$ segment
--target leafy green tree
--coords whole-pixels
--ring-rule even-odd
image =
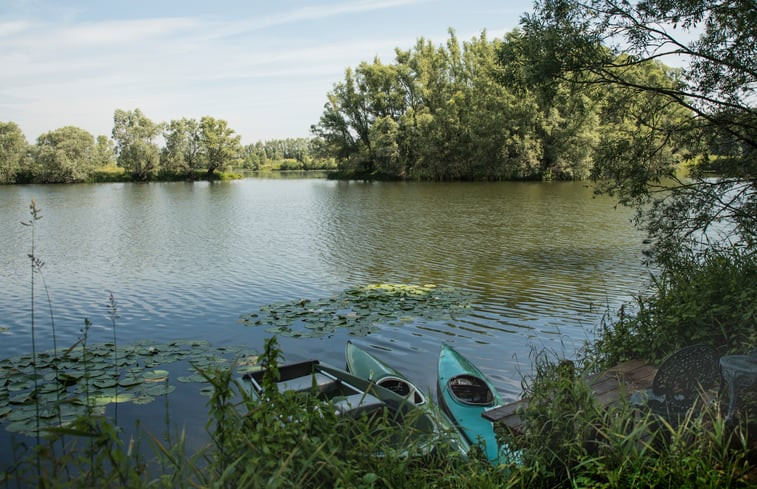
[[[201,132],[200,123],[195,119],[182,118],[178,120],[172,120],[166,127],[163,134],[165,141],[165,145],[161,152],[161,165],[164,170],[186,173],[190,179],[194,179],[195,173],[204,163],[205,154],[201,142]]]
[[[117,109],[114,114],[114,124],[112,135],[116,145],[117,163],[136,180],[143,181],[147,180],[159,170],[159,162],[160,150],[154,140],[161,134],[162,124],[157,124],[153,122],[142,113],[140,109],[129,111]]]
[[[95,166],[99,168],[111,166],[116,164],[115,144],[114,144],[113,140],[104,135],[99,135],[96,139],[94,152]]]
[[[215,170],[225,164],[229,164],[239,159],[242,153],[241,138],[239,135],[235,135],[235,131],[228,127],[227,121],[207,116],[203,116],[200,122],[200,143],[206,158],[207,172],[207,178],[212,179]]]
[[[28,144],[24,135],[18,125],[13,122],[0,122],[0,184],[15,183],[16,176],[20,169],[28,151]]]
[[[609,0],[546,0],[537,2],[534,14],[524,17],[522,24],[528,44],[541,47],[532,59],[534,66],[548,66],[551,79],[607,88],[614,104],[604,112],[617,134],[603,142],[593,175],[604,182],[606,191],[617,194],[623,202],[642,208],[641,218],[656,244],[657,259],[663,264],[683,252],[693,255],[714,245],[713,239],[721,244],[738,243],[752,250],[757,242],[757,114],[754,105],[754,89],[757,84],[757,10],[751,0],[646,0],[632,3]],[[663,77],[648,67],[666,58],[684,62],[684,67]],[[683,181],[675,174],[681,157],[690,163],[691,177]],[[630,105],[623,102],[626,96],[632,98]],[[608,47],[606,40],[617,43]],[[656,64],[658,72],[666,69]]]
[[[588,86],[579,88],[565,82],[553,83],[548,70],[534,70],[530,63],[532,47],[521,32],[515,31],[501,41],[489,41],[485,33],[461,43],[451,30],[447,43],[438,47],[421,38],[411,50],[397,50],[394,64],[362,63],[354,70],[347,70],[344,81],[335,85],[319,123],[312,128],[323,149],[337,159],[343,173],[350,175],[441,180],[452,179],[583,179],[589,176],[602,131],[599,127],[604,100],[600,90]]]
[[[33,177],[35,181],[43,183],[73,183],[86,181],[91,175],[97,164],[94,137],[87,131],[77,127],[67,126],[46,133],[39,136],[33,152]]]
[[[348,68],[345,73],[345,80],[336,84],[332,92],[327,95],[327,102],[318,124],[312,126],[311,130],[315,136],[322,140],[322,146],[340,162],[340,169],[344,170],[344,164],[349,162],[350,169],[364,172],[373,170],[370,163],[365,161],[364,154],[369,146],[369,128],[370,124],[367,110],[362,101],[362,97],[358,92],[358,88],[352,69]]]
[[[262,142],[257,142],[259,143],[249,144],[244,146],[242,152],[242,167],[253,170],[259,170],[265,165],[266,159],[265,153]]]
[[[369,137],[371,149],[371,159],[375,162],[376,170],[379,174],[386,175],[392,177],[405,177],[405,170],[401,157],[397,141],[398,137],[398,125],[391,116],[384,116],[375,120],[369,131]]]

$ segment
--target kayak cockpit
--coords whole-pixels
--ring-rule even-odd
[[[425,405],[426,401],[425,396],[410,383],[406,380],[395,376],[387,376],[378,381],[378,385],[387,389],[406,399],[413,404],[417,406]]]
[[[495,396],[485,381],[479,378],[468,374],[463,374],[451,378],[448,382],[449,390],[455,400],[466,405],[481,406],[491,406],[495,404]]]

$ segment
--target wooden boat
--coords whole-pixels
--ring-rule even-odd
[[[378,385],[374,381],[362,378],[345,371],[314,360],[279,366],[280,377],[276,384],[278,392],[293,391],[308,395],[315,395],[324,400],[331,401],[338,415],[356,417],[388,414],[387,418],[399,426],[411,429],[414,437],[418,443],[414,443],[413,456],[428,453],[435,449],[438,432],[437,422],[429,412],[416,406],[397,393]],[[244,378],[251,382],[254,394],[258,396],[264,395],[262,380],[264,371],[261,370],[245,374]],[[403,446],[393,446],[386,450],[397,450],[404,455],[408,454]]]
[[[463,454],[467,454],[470,448],[469,444],[445,413],[440,410],[422,391],[405,376],[398,371],[352,343],[348,342],[345,349],[345,354],[348,371],[360,377],[374,382],[379,386],[390,390],[403,398],[408,402],[425,411],[436,423],[436,429],[440,435],[444,439],[456,450]]]
[[[477,445],[482,449],[490,463],[495,465],[509,461],[511,456],[507,446],[500,447],[496,439],[492,422],[482,417],[483,412],[503,403],[502,399],[488,378],[474,365],[450,346],[443,343],[438,362],[438,396],[442,407],[455,423],[471,445]]]

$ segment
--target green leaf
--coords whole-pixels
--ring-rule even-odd
[[[144,379],[148,382],[160,382],[165,380],[169,377],[169,372],[165,370],[156,370],[152,371],[147,371],[143,373]]]

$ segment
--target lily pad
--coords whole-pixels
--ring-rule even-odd
[[[133,404],[138,405],[143,405],[148,404],[154,401],[156,397],[148,395],[145,395],[147,394],[136,397],[134,397],[131,401]]]
[[[185,376],[181,376],[176,379],[180,382],[187,383],[198,382],[196,383],[206,382],[206,379],[202,376],[198,374],[192,374],[194,375]]]
[[[97,406],[104,406],[111,403],[119,403],[130,402],[134,400],[136,396],[132,393],[125,392],[121,393],[111,394],[106,394],[95,396],[92,400],[93,404]]]
[[[35,356],[28,354],[0,360],[0,422],[6,427],[13,423],[12,430],[32,435],[37,430],[37,417],[41,427],[70,423],[78,417],[90,413],[104,413],[106,405],[116,402],[121,403],[145,404],[174,391],[176,387],[165,383],[170,375],[165,366],[180,360],[187,361],[199,369],[226,368],[232,359],[239,358],[236,362],[242,373],[257,360],[248,348],[241,345],[216,347],[205,341],[181,340],[166,344],[144,341],[129,345],[119,345],[117,352],[113,343],[80,345],[56,352],[40,352]],[[200,374],[194,373],[178,378],[183,382],[206,382]],[[159,368],[146,370],[150,366]]]
[[[128,376],[123,378],[118,381],[118,385],[122,387],[126,388],[142,384],[145,381],[141,378],[132,376]]]
[[[10,404],[27,404],[33,402],[33,396],[31,392],[27,392],[20,394],[9,398]]]
[[[240,318],[242,323],[252,326],[264,326],[268,332],[295,337],[320,337],[330,335],[340,328],[347,329],[350,335],[365,335],[375,331],[382,325],[395,325],[419,319],[438,320],[450,318],[452,314],[461,313],[470,308],[470,296],[457,289],[430,284],[418,285],[382,283],[350,288],[333,298],[313,301],[300,299],[294,301],[263,306],[257,311]]]
[[[155,396],[159,396],[169,394],[174,391],[176,387],[172,385],[158,384],[154,384],[149,386],[143,387],[145,388],[141,391],[145,394]]]
[[[169,372],[165,370],[155,370],[151,371],[147,371],[143,373],[144,378],[146,382],[161,382],[167,379],[169,375]]]
[[[18,421],[14,421],[10,423],[5,427],[7,431],[11,432],[15,432],[32,433],[36,432],[37,427],[37,423],[35,419],[29,419]]]
[[[118,380],[115,379],[111,377],[109,378],[99,379],[94,382],[94,385],[99,388],[108,388],[113,387],[119,384]]]

